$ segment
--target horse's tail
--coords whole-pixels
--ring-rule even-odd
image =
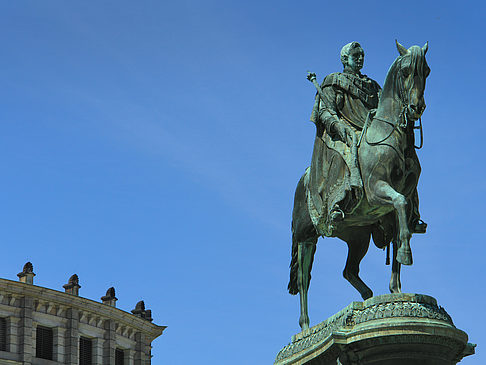
[[[298,258],[298,243],[295,237],[294,228],[294,222],[292,222],[292,250],[291,254],[290,273],[290,278],[288,286],[288,290],[291,295],[295,295],[299,293],[298,282],[298,271],[299,267]]]

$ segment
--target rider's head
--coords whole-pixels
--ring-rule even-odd
[[[364,58],[364,52],[360,44],[356,41],[349,43],[344,46],[341,51],[341,61],[345,69],[347,68],[355,72],[359,72],[363,66]]]

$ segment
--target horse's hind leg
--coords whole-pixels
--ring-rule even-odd
[[[299,325],[303,330],[309,328],[308,303],[308,291],[310,282],[312,265],[314,256],[316,250],[317,236],[316,238],[306,241],[298,243],[298,261],[299,265],[298,272],[298,284],[300,296],[300,304],[301,312],[299,320]]]
[[[307,298],[311,275],[311,271],[318,238],[319,237],[314,227],[308,211],[304,181],[305,175],[300,180],[296,188],[292,218],[292,255],[290,277],[288,288],[289,292],[294,295],[300,293],[300,312],[299,325],[303,330],[309,328],[309,318],[308,313]]]
[[[361,261],[367,252],[369,245],[371,232],[366,229],[358,229],[354,230],[348,229],[346,236],[342,238],[348,244],[348,255],[345,268],[344,267],[343,274],[344,278],[349,281],[354,288],[359,292],[364,300],[365,300],[373,296],[373,292],[362,280],[359,276],[359,266]]]
[[[401,265],[397,260],[396,258],[398,249],[398,244],[395,238],[393,241],[393,252],[392,269],[392,273],[390,282],[389,287],[391,293],[401,293],[401,288],[400,273]]]
[[[383,203],[392,204],[394,207],[397,214],[398,222],[399,242],[399,246],[396,258],[399,263],[406,265],[412,265],[412,255],[409,242],[411,237],[411,235],[408,224],[406,209],[406,198],[395,190],[386,182],[382,180],[376,181],[374,193],[376,197]]]

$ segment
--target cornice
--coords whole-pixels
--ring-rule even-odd
[[[158,326],[144,319],[137,317],[132,314],[119,309],[90,299],[35,285],[0,278],[0,293],[3,291],[15,297],[22,296],[28,296],[56,307],[61,309],[53,314],[60,317],[63,311],[62,307],[76,309],[82,312],[89,312],[93,315],[101,318],[113,320],[125,326],[129,326],[149,337],[151,342],[156,338],[162,334],[166,326]]]

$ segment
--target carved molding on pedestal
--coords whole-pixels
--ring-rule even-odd
[[[338,358],[342,364],[364,364],[372,358],[400,359],[409,356],[420,358],[421,351],[425,357],[435,356],[451,363],[455,363],[465,356],[474,353],[474,347],[467,343],[467,335],[455,327],[451,318],[444,308],[438,306],[435,299],[427,295],[411,294],[389,294],[371,298],[363,302],[355,302],[325,321],[292,337],[292,341],[278,353],[275,364],[304,364],[312,360],[317,364],[335,363]],[[379,353],[375,350],[378,345],[383,345],[384,353]],[[386,346],[393,347],[393,351],[386,355]],[[445,347],[451,351],[444,351]]]

